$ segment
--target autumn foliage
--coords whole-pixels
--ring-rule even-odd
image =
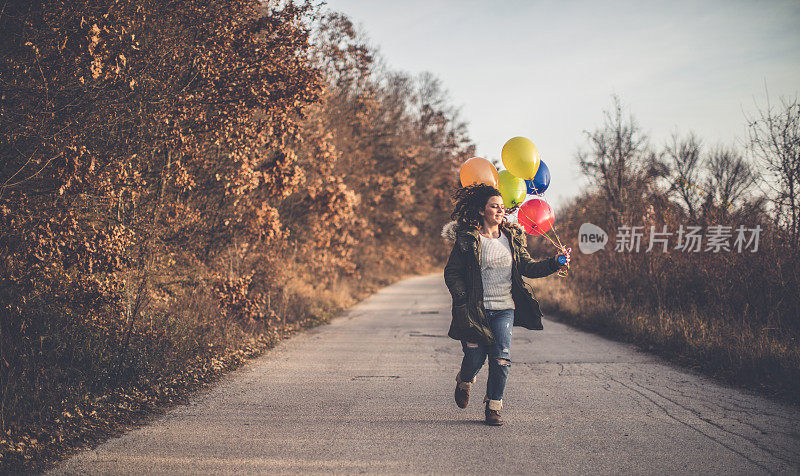
[[[449,211],[448,192],[455,184],[457,167],[474,149],[440,83],[430,75],[413,76],[388,70],[344,15],[323,14],[309,4],[239,0],[161,2],[93,0],[89,1],[7,2],[0,11],[0,294],[0,428],[6,435],[59,414],[71,400],[101,394],[135,379],[171,373],[216,347],[233,346],[292,322],[325,318],[360,294],[443,258],[438,229]]]

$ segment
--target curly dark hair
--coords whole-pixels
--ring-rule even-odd
[[[482,224],[482,217],[478,212],[483,211],[490,197],[495,196],[501,196],[501,193],[495,188],[489,185],[483,184],[474,184],[469,186],[456,189],[453,194],[453,199],[455,202],[455,208],[451,215],[451,219],[456,220],[459,227],[480,227]]]

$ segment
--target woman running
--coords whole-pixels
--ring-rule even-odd
[[[527,251],[524,231],[506,221],[505,210],[499,190],[487,185],[478,184],[458,189],[455,194],[456,204],[451,217],[454,221],[444,226],[443,236],[456,240],[444,270],[444,278],[452,297],[452,319],[448,336],[461,342],[464,355],[460,369],[456,377],[455,401],[460,408],[466,408],[471,386],[488,355],[489,361],[489,373],[485,398],[485,424],[500,425],[504,423],[500,416],[502,400],[510,366],[510,344],[513,326],[536,330],[542,330],[541,309],[521,277],[535,278],[547,276],[569,266],[569,248],[561,255],[564,264],[560,264],[559,255],[540,261],[533,261]]]

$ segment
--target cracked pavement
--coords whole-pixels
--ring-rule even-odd
[[[724,473],[729,474],[799,473],[800,469],[800,410],[697,376],[626,344],[616,343],[546,319],[544,332],[514,327],[511,348],[512,362],[501,414],[507,423],[499,427],[484,426],[482,401],[489,365],[481,369],[467,409],[458,409],[452,398],[462,354],[460,344],[446,336],[450,320],[450,299],[440,273],[403,280],[373,295],[325,325],[294,336],[194,396],[188,404],[179,406],[146,425],[80,454],[56,467],[50,474],[341,473],[423,474],[500,472],[514,474]]]

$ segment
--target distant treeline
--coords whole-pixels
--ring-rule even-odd
[[[547,282],[542,297],[549,307],[573,322],[657,349],[683,362],[734,382],[772,391],[799,403],[800,387],[800,163],[800,107],[796,100],[764,107],[748,120],[749,135],[743,145],[705,144],[694,134],[676,135],[663,146],[653,145],[616,97],[603,125],[587,134],[587,144],[578,155],[578,165],[591,186],[556,214],[556,225],[563,241],[570,243],[575,251],[569,279]],[[580,226],[590,222],[609,234],[605,249],[588,255],[578,252]],[[633,232],[641,235],[639,247],[630,241]],[[752,229],[760,228],[756,242]],[[695,244],[690,232],[701,237]]]
[[[11,438],[27,426],[58,418],[70,404],[138,380],[178,371],[191,359],[303,319],[323,319],[360,296],[407,273],[418,272],[443,259],[439,230],[450,210],[449,192],[456,186],[458,167],[475,149],[440,82],[429,74],[411,75],[389,69],[344,15],[321,12],[309,3],[247,0],[199,1],[91,0],[82,2],[4,2],[0,8],[0,381],[0,431]]]

